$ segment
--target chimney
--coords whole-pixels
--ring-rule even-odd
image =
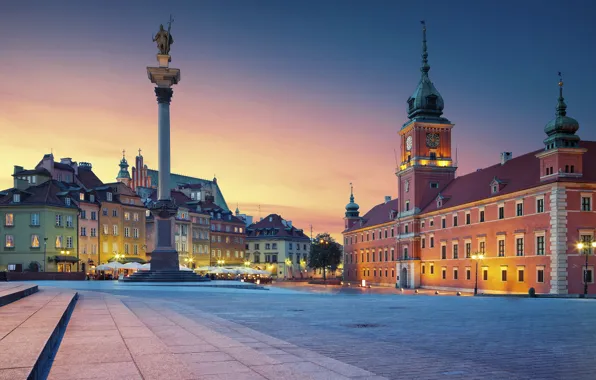
[[[385,201],[384,202],[385,204],[389,202],[390,200],[391,202],[391,196],[386,196],[384,197]]]
[[[13,175],[13,187],[20,190],[24,190],[28,188],[29,187],[29,183],[27,180],[21,179],[15,175],[14,177]],[[16,166],[15,164],[14,169],[14,174],[15,174],[24,170],[25,169],[21,166]]]
[[[501,165],[503,165],[508,161],[512,159],[512,152],[502,152],[501,155]]]

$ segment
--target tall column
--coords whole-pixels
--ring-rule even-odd
[[[149,206],[154,219],[155,237],[155,248],[151,255],[151,271],[179,271],[179,261],[178,254],[175,248],[174,232],[175,226],[175,217],[177,213],[177,206],[171,198],[170,179],[170,105],[173,93],[172,86],[180,81],[180,69],[169,68],[170,55],[157,54],[157,59],[160,67],[147,67],[147,73],[152,83],[156,84],[155,91],[158,107],[158,200]]]
[[[155,92],[157,97],[158,105],[158,163],[159,167],[158,182],[158,200],[166,200],[170,199],[170,104],[173,93],[172,88],[156,87]]]

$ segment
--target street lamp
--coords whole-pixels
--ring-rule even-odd
[[[475,280],[474,295],[477,295],[478,287],[478,262],[484,258],[484,254],[480,253],[478,254],[473,254],[471,257],[472,259],[476,261],[476,271]]]
[[[219,260],[217,260],[217,264],[220,266],[223,266],[225,264],[225,260],[221,259]]]
[[[585,249],[585,269],[583,278],[584,280],[584,295],[585,297],[588,293],[588,256],[590,252],[589,251],[588,245],[581,242],[577,244],[577,248],[580,252],[581,255],[582,253],[581,251]],[[591,248],[594,249],[596,248],[596,241],[594,241],[590,243]]]
[[[47,259],[46,255],[47,249],[47,242],[48,238],[46,237],[44,237],[44,268],[44,272],[47,272],[46,265],[47,267]]]
[[[246,260],[248,261],[244,261],[244,265],[245,267],[249,267],[250,265],[250,261]]]

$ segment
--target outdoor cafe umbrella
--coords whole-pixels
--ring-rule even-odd
[[[101,271],[110,270],[114,270],[122,268],[124,265],[114,261],[109,263],[100,265],[96,267],[96,269]]]
[[[128,263],[123,265],[122,268],[123,269],[132,269],[139,270],[142,266],[143,265],[137,262],[130,262]]]

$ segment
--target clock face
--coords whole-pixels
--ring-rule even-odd
[[[408,151],[412,149],[412,136],[408,136],[406,140],[406,148]]]
[[[426,143],[427,147],[432,148],[436,148],[439,146],[440,142],[440,137],[438,133],[428,133],[426,136]]]

